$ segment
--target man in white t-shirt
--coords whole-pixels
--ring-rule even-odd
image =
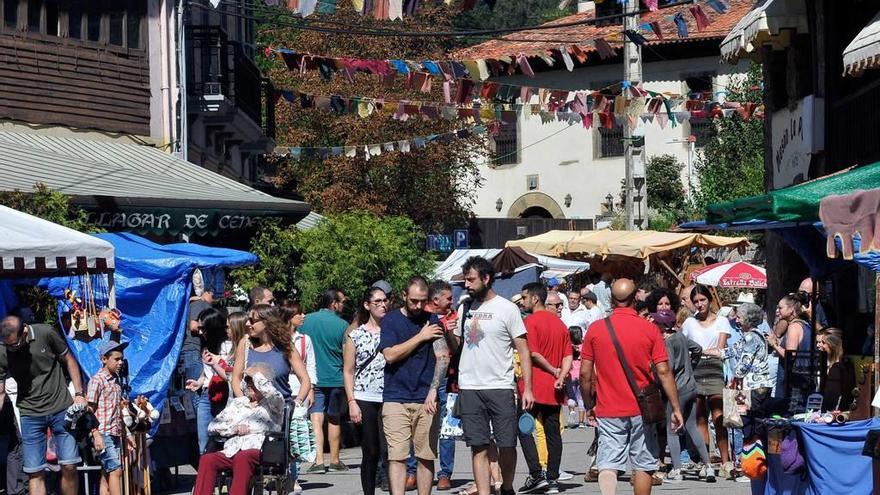
[[[588,321],[587,326],[584,330],[585,333],[590,324],[605,317],[605,312],[598,306],[597,297],[593,292],[588,290],[589,291],[582,291],[581,294],[582,303],[587,311],[587,319]]]
[[[459,371],[459,405],[465,442],[472,449],[474,478],[479,494],[490,493],[488,447],[493,439],[498,449],[502,478],[501,495],[512,495],[517,455],[518,416],[515,396],[514,349],[520,354],[524,390],[521,398],[523,409],[531,409],[534,402],[531,380],[531,359],[526,337],[526,330],[518,306],[493,292],[494,267],[483,257],[471,257],[462,267],[466,288],[470,298],[459,310],[461,324],[455,329],[456,342],[461,348]]]
[[[570,291],[567,296],[566,304],[563,305],[561,318],[567,327],[576,327],[580,328],[582,333],[585,332],[591,322],[589,312],[586,307],[581,304],[581,294],[576,291]]]

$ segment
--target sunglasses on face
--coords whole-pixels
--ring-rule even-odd
[[[563,303],[559,302],[561,303],[548,303],[547,306],[554,307],[559,307],[563,306]]]

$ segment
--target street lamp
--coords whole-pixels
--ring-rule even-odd
[[[499,197],[495,203],[496,211],[500,213],[502,209],[503,205],[503,200]]]
[[[572,197],[570,194],[566,194],[566,195],[564,198],[564,203],[567,209],[568,208],[571,206],[572,201]]]

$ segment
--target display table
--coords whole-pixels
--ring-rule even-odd
[[[801,423],[796,422],[791,425],[798,430],[806,467],[806,473],[791,475],[783,473],[780,455],[767,453],[768,470],[766,480],[752,482],[752,493],[767,495],[821,495],[834,494],[857,495],[872,495],[874,488],[872,469],[872,459],[861,454],[869,430],[880,428],[880,420],[876,419],[855,421],[840,425]]]

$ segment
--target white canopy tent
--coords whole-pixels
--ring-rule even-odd
[[[434,278],[450,281],[457,275],[462,275],[461,267],[469,257],[480,256],[492,261],[503,249],[463,249],[453,251],[445,261],[439,263],[434,274]],[[562,278],[589,270],[590,264],[586,262],[573,261],[541,255],[526,251],[530,255],[538,259],[538,264],[544,268],[540,276],[545,279]],[[517,271],[528,268],[533,265],[520,266]]]
[[[0,277],[36,277],[75,273],[108,273],[111,307],[115,307],[112,273],[114,269],[114,248],[109,242],[7,207],[0,205]]]

